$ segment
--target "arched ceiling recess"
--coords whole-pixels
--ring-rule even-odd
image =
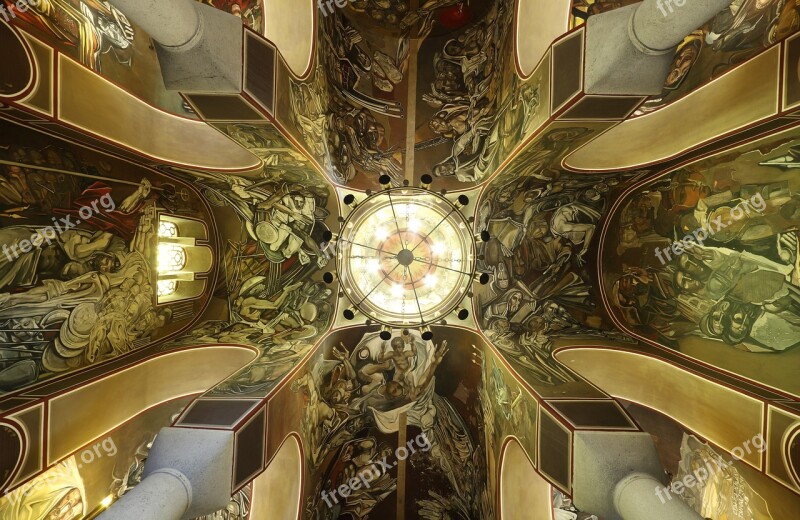
[[[780,93],[782,78],[780,59],[780,46],[772,48],[679,99],[657,110],[623,122],[566,157],[564,166],[575,171],[604,171],[630,169],[660,162],[679,155],[690,149],[776,116],[781,107]],[[756,77],[762,79],[754,84],[747,80]]]

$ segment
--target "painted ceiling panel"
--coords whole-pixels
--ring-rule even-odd
[[[204,309],[206,296],[189,303],[189,315],[172,306],[155,304],[158,221],[158,214],[170,213],[211,223],[206,204],[191,186],[147,168],[56,139],[48,135],[3,121],[0,125],[0,229],[4,251],[0,259],[0,315],[2,340],[0,390],[9,392],[117,357],[180,331],[192,323],[192,315]],[[212,233],[208,247],[216,247]]]

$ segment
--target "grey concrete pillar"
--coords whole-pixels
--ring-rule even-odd
[[[176,471],[163,470],[151,474],[114,504],[111,508],[99,516],[99,520],[179,520],[184,516],[191,502],[191,486],[186,477]]]
[[[731,4],[733,0],[644,0],[646,1],[590,17],[586,25],[585,93],[591,94],[634,95],[656,95],[661,93],[676,47],[687,35],[707,22]]]
[[[672,53],[675,47],[683,41],[685,37],[714,17],[731,4],[733,0],[646,0],[639,4],[632,17],[630,25],[630,36],[635,45],[656,53]]]
[[[239,93],[242,89],[243,40],[244,28],[241,19],[210,6],[191,0],[110,0],[113,5],[119,9],[132,21],[155,41],[165,85],[169,89],[189,93],[194,92],[217,93]]]
[[[649,475],[641,473],[632,473],[617,483],[614,489],[613,503],[622,520],[704,520],[701,516],[687,505],[683,500],[667,492],[665,486],[657,479]],[[659,490],[663,498],[659,498]]]
[[[196,44],[203,31],[201,18],[194,6],[195,0],[111,0],[113,4],[124,13],[133,22],[147,32],[150,37],[161,45],[176,50],[187,49]]]
[[[232,494],[233,442],[233,431],[175,428],[164,428],[159,433],[151,449],[145,464],[142,482],[99,516],[99,520],[187,520],[211,514],[228,506]]]

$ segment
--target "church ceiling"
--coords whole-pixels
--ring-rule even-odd
[[[235,460],[238,508],[251,499],[248,484],[291,435],[301,441],[308,487],[301,498],[308,519],[387,517],[403,506],[417,518],[496,518],[499,465],[511,434],[559,495],[572,489],[571,441],[581,426],[569,406],[614,419],[623,432],[641,428],[605,391],[577,374],[556,354],[587,346],[649,355],[698,372],[731,394],[744,389],[750,399],[788,415],[786,402],[796,401],[800,280],[797,124],[800,7],[783,0],[740,0],[680,44],[662,95],[593,97],[564,88],[563,67],[581,66],[586,18],[632,2],[577,0],[572,3],[570,30],[525,78],[519,73],[515,31],[518,2],[510,0],[354,0],[343,8],[318,6],[310,70],[301,78],[265,39],[267,5],[261,0],[205,0],[201,2],[242,18],[248,40],[276,51],[270,104],[253,94],[181,94],[164,89],[155,50],[146,34],[106,1],[52,0],[0,28],[0,38],[20,37],[19,66],[0,86],[0,237],[18,240],[106,195],[117,204],[103,219],[86,219],[58,244],[18,257],[0,255],[0,397],[32,399],[26,392],[86,368],[130,356],[168,356],[198,347],[237,345],[254,351],[255,360],[201,394],[181,416],[171,405],[158,410],[159,421],[206,428],[205,412],[238,406],[246,410],[220,427],[241,431],[264,424],[260,443]],[[374,301],[375,313],[346,319],[348,283],[371,282],[375,276],[341,282],[337,241],[364,235],[379,253],[394,232],[362,223],[359,236],[342,229],[361,202],[384,191],[406,195],[429,188],[463,214],[464,244],[442,240],[421,258],[467,256],[456,314],[468,309],[468,318],[438,315],[428,331],[405,317],[383,328],[396,302]],[[726,114],[692,106],[697,116],[715,122],[705,138],[669,157],[624,169],[569,169],[569,156],[625,122],[659,112],[680,121],[680,103],[771,49],[785,57],[774,61],[777,109],[732,131],[722,130]],[[214,261],[196,277],[206,283],[201,294],[177,303],[159,303],[161,215],[205,224],[205,238],[178,236],[168,245],[208,246]],[[105,87],[83,90],[60,83],[75,64],[128,93],[115,112],[83,110],[86,117],[123,130],[117,139],[64,120],[64,108],[81,95],[89,106]],[[428,445],[401,467],[380,475],[374,486],[330,507],[321,493],[363,471],[367,461],[397,452],[400,431]],[[197,161],[180,154],[165,157],[133,145],[142,121],[151,123],[144,141],[188,141]],[[134,483],[152,439],[134,439],[125,432],[126,468]],[[137,106],[140,100],[187,132],[165,130]],[[378,293],[385,299],[417,287],[400,277]],[[626,143],[647,154],[654,136],[641,134]],[[188,132],[191,124],[213,131],[215,140]],[[792,479],[757,467],[758,478]],[[97,468],[78,474],[78,480],[99,478]],[[682,432],[670,435],[670,447],[680,449]],[[741,81],[735,90],[748,97],[748,83]],[[114,492],[124,493],[126,483],[113,481]]]

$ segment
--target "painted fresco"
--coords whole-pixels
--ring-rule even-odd
[[[89,512],[84,481],[78,467],[79,463],[77,457],[73,456],[65,460],[49,471],[44,473],[0,499],[0,517],[4,520],[48,520],[52,518],[71,520],[82,518]]]
[[[358,328],[339,331],[331,335],[322,349],[284,391],[302,395],[304,402],[301,431],[305,447],[307,473],[312,484],[307,490],[305,519],[380,518],[394,516],[399,492],[403,494],[408,517],[432,520],[443,518],[494,518],[493,501],[484,488],[487,476],[487,461],[482,442],[482,414],[478,397],[479,371],[470,359],[474,349],[468,346],[471,335],[454,329],[442,329],[433,342],[424,342],[416,331],[399,331],[388,341],[381,340],[377,333]],[[345,498],[331,494],[341,485],[369,474],[374,478],[369,487],[356,490]],[[405,491],[398,491],[397,466],[406,464]],[[402,420],[407,423],[405,447],[399,444],[398,434]]]
[[[476,361],[480,363],[482,374],[480,389],[480,399],[484,421],[484,440],[491,467],[498,468],[501,459],[504,442],[510,436],[514,436],[528,455],[532,462],[536,463],[537,451],[537,417],[538,405],[536,401],[528,392],[509,372],[501,359],[489,348],[485,346],[481,349],[475,348],[474,354]],[[498,471],[490,471],[487,476],[487,495],[492,496],[499,496]]]
[[[333,320],[335,301],[333,291],[320,280],[323,271],[331,261],[327,237],[338,213],[331,188],[291,150],[274,146],[279,136],[274,129],[231,124],[232,136],[264,148],[260,155],[283,159],[267,162],[256,178],[182,171],[177,174],[194,183],[213,207],[228,237],[222,247],[222,255],[214,297],[225,304],[224,319],[215,318],[202,324],[185,337],[164,347],[168,349],[184,345],[228,343],[256,346],[261,351],[258,359],[211,391],[208,395],[263,397],[293,368],[298,364],[328,329]]]
[[[294,128],[306,147],[333,182],[364,188],[375,186],[380,175],[388,175],[396,185],[402,180],[402,152],[405,124],[403,103],[396,100],[405,89],[404,84],[409,50],[407,39],[384,38],[360,27],[351,21],[340,8],[333,13],[319,20],[318,48],[314,72],[307,82],[289,81],[287,107],[289,128]]]
[[[66,52],[91,69],[100,72],[112,63],[122,67],[131,68],[135,51],[134,43],[137,31],[124,14],[108,2],[95,0],[47,0],[29,4],[29,9],[22,13],[16,7],[16,2],[4,0],[7,8],[15,7],[16,19],[23,21],[64,43]]]
[[[11,18],[11,23],[35,36],[64,54],[127,90],[134,95],[164,110],[186,117],[194,117],[178,93],[165,90],[157,57],[149,36],[129,20],[125,15],[106,0],[42,0],[36,4],[25,2],[30,7],[24,13],[15,8],[16,17]],[[8,9],[17,3],[10,0],[2,0]]]
[[[705,518],[740,518],[748,520],[772,520],[766,501],[756,493],[736,468],[729,466],[722,456],[707,444],[693,436],[684,435],[681,446],[681,459],[678,472],[675,476],[675,481],[682,481],[688,476],[694,477],[699,468],[720,468],[707,479],[701,479],[696,486],[685,489],[681,497],[694,510]]]
[[[704,26],[693,32],[679,45],[661,95],[651,97],[637,112],[638,115],[654,111],[683,97],[709,81],[716,78],[752,58],[760,52],[800,30],[800,5],[790,0],[734,0],[729,7],[721,12]],[[635,0],[574,0],[572,26],[581,25],[590,16],[635,3]],[[665,13],[670,14],[669,6],[665,3]],[[681,9],[676,5],[671,9]]]
[[[472,183],[484,180],[493,155],[499,152],[499,121],[511,102],[527,103],[532,110],[537,109],[536,91],[526,88],[510,93],[512,75],[508,66],[514,58],[511,43],[513,28],[513,2],[500,0],[492,3],[487,12],[473,24],[444,38],[429,38],[420,49],[420,75],[418,83],[417,117],[420,123],[425,122],[425,127],[417,132],[417,142],[429,143],[417,153],[420,162],[416,168],[440,178],[451,178],[463,183]]]
[[[610,305],[623,326],[650,340],[684,351],[692,345],[741,351],[761,358],[759,362],[782,364],[781,357],[797,351],[800,335],[800,278],[797,230],[800,225],[800,186],[794,169],[800,165],[794,145],[799,134],[795,130],[683,167],[637,187],[624,197],[604,233],[604,287]],[[733,369],[739,372],[751,362],[739,356]],[[702,359],[703,349],[691,350]]]
[[[429,0],[413,11],[407,2],[353,2],[347,10],[337,10],[321,19],[317,65],[310,79],[302,82],[285,77],[287,95],[279,100],[278,118],[301,140],[333,182],[361,189],[374,188],[379,175],[388,175],[397,186],[406,175],[408,117],[414,119],[415,178],[428,173],[440,178],[436,182],[444,188],[468,187],[487,179],[523,137],[528,137],[540,108],[541,75],[523,82],[514,73],[511,31],[514,3],[508,0],[462,3],[449,0]],[[408,114],[409,94],[408,67],[412,44],[420,47],[414,92],[416,111]]]
[[[475,288],[477,317],[481,328],[494,345],[521,367],[524,376],[532,385],[553,386],[576,381],[575,377],[551,357],[555,339],[590,337],[621,338],[596,302],[592,272],[598,224],[621,186],[638,174],[612,175],[576,175],[560,170],[560,161],[573,146],[594,132],[588,127],[565,127],[549,131],[526,149],[484,192],[479,203],[476,226],[478,231],[489,231],[490,241],[479,245],[479,253],[483,256],[478,269],[492,276],[489,285]]]
[[[405,31],[418,24],[426,31],[431,31],[435,23],[446,24],[460,23],[469,16],[469,8],[464,6],[461,0],[426,0],[419,3],[419,7],[414,9],[410,0],[392,0],[388,1],[374,0],[355,0],[350,3],[349,9],[357,13],[364,13],[376,25],[384,29]]]
[[[307,157],[297,151],[296,147],[288,142],[284,136],[270,123],[257,124],[237,123],[218,123],[213,125],[235,142],[261,159],[264,163],[258,177],[260,181],[267,180],[319,187],[325,185],[320,183],[319,175]]]
[[[0,124],[0,310],[0,391],[10,391],[138,349],[190,324],[183,312],[173,318],[177,306],[156,304],[156,282],[158,215],[163,212],[206,220],[205,205],[189,186],[152,171],[4,122]],[[190,309],[202,309],[204,298],[188,303]]]

